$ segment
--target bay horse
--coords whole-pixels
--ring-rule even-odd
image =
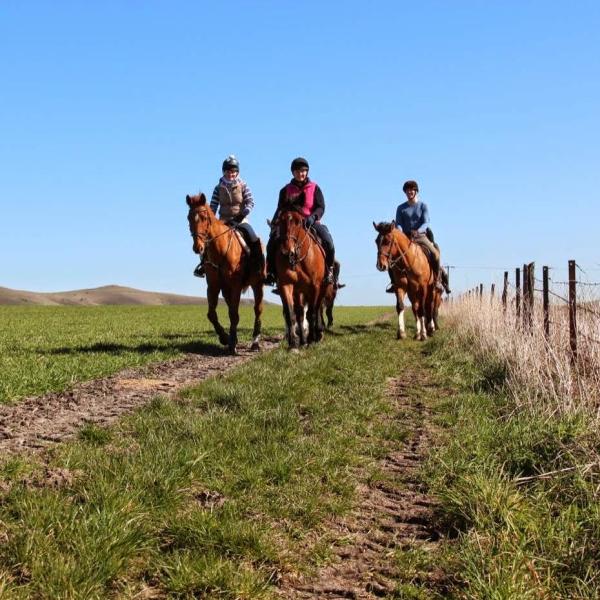
[[[329,330],[333,327],[333,309],[339,287],[346,287],[343,285],[337,286],[339,285],[336,283],[325,284],[325,289],[320,310],[321,315],[320,317],[322,322],[324,323],[324,318],[323,313],[325,312],[327,318],[326,329]],[[337,260],[334,263],[334,280],[337,282],[339,278],[340,264]]]
[[[296,348],[300,345],[321,341],[323,334],[323,323],[321,313],[321,306],[326,286],[323,282],[325,275],[325,259],[324,252],[312,234],[306,228],[303,216],[298,211],[289,210],[281,212],[275,224],[278,229],[279,242],[275,258],[276,262],[277,283],[283,305],[283,312],[286,324],[289,348]],[[308,324],[308,332],[303,325],[306,317]]]
[[[237,331],[239,320],[239,306],[242,292],[248,287],[252,287],[254,299],[254,323],[251,350],[260,350],[261,320],[263,305],[263,282],[266,273],[263,266],[262,272],[251,272],[246,263],[249,259],[239,239],[237,230],[217,218],[208,204],[204,193],[192,196],[186,195],[186,201],[189,207],[188,219],[190,231],[193,239],[193,249],[195,253],[204,255],[204,261],[207,283],[208,318],[219,338],[220,343],[228,347],[230,353],[235,354],[238,342]],[[219,322],[216,310],[220,292],[228,307],[230,326],[229,335]]]
[[[403,301],[406,293],[410,299],[416,323],[416,330],[415,339],[423,341],[428,335],[432,335],[435,329],[434,316],[437,292],[432,268],[425,253],[419,244],[413,242],[400,230],[396,228],[395,220],[389,223],[372,224],[378,233],[376,240],[377,250],[377,269],[380,271],[391,270],[397,300],[398,326],[397,338],[402,339],[406,336],[404,328],[404,306]]]

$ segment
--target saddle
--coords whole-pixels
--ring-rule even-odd
[[[250,248],[244,237],[244,236],[240,230],[234,227],[234,232],[241,246],[244,253],[248,255],[250,254]]]
[[[309,227],[305,229],[311,238],[317,245],[323,256],[324,258],[325,256],[325,251],[323,247],[322,242],[317,233],[312,227]]]

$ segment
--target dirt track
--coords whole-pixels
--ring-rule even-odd
[[[256,353],[249,350],[247,345],[241,345],[237,356],[231,356],[217,348],[213,354],[187,354],[177,359],[153,364],[143,368],[127,369],[109,377],[94,380],[79,384],[64,392],[52,393],[37,397],[27,398],[13,406],[0,406],[0,454],[39,450],[73,436],[86,423],[108,425],[124,414],[132,411],[146,403],[157,394],[172,395],[183,387],[196,383],[255,357]],[[263,338],[262,345],[264,351],[279,345],[279,338]]]
[[[355,510],[341,521],[331,524],[329,535],[340,540],[333,546],[333,559],[313,577],[286,575],[280,585],[279,594],[280,598],[307,599],[372,599],[384,597],[400,597],[394,595],[398,581],[407,582],[407,575],[402,566],[394,561],[395,551],[420,549],[425,552],[433,551],[441,535],[431,527],[434,502],[420,483],[416,473],[424,458],[431,441],[431,427],[429,409],[419,401],[412,400],[405,392],[405,382],[412,379],[406,372],[401,379],[389,380],[388,394],[395,408],[395,418],[405,422],[411,433],[401,449],[388,442],[389,451],[378,465],[383,477],[372,484],[363,483],[357,490],[358,501]],[[433,567],[409,576],[409,583],[423,585],[428,589],[444,590],[445,582],[444,574]],[[359,479],[365,479],[365,473],[358,473]]]

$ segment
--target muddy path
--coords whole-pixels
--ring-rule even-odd
[[[73,437],[82,426],[89,423],[106,426],[150,401],[156,395],[174,396],[181,388],[191,385],[243,363],[257,356],[257,352],[250,351],[248,344],[238,347],[239,354],[233,357],[217,346],[201,353],[189,353],[179,358],[152,364],[144,367],[126,369],[107,377],[78,384],[66,391],[27,398],[14,405],[0,407],[0,455],[38,451]],[[262,339],[262,351],[267,351],[279,346],[281,340],[276,336]]]
[[[407,439],[400,443],[386,442],[387,452],[377,465],[380,475],[370,484],[366,473],[356,473],[363,482],[357,489],[357,503],[355,509],[340,521],[331,524],[327,537],[337,540],[332,546],[332,556],[327,565],[311,576],[290,574],[283,577],[278,592],[279,597],[298,599],[370,599],[390,597],[399,597],[397,588],[400,583],[409,583],[442,593],[446,585],[445,574],[435,567],[429,566],[410,573],[397,556],[404,551],[432,552],[440,542],[441,534],[433,527],[435,502],[419,480],[418,472],[432,443],[433,431],[429,407],[406,392],[406,382],[411,378],[406,373],[402,377],[389,380],[387,393],[395,410],[394,418],[406,423],[409,433]]]

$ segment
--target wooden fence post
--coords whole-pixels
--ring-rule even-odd
[[[495,283],[493,283],[491,284],[490,297],[490,302],[492,305],[494,301],[495,289]]]
[[[529,299],[529,288],[528,265],[524,263],[522,274],[522,321],[523,331],[527,328],[528,319]]]
[[[505,314],[507,306],[508,286],[508,275],[509,275],[508,271],[505,271],[504,274],[502,298],[503,311]]]
[[[516,319],[517,325],[518,327],[520,323],[520,308],[521,294],[520,273],[520,269],[516,267],[515,272],[515,286],[516,290],[515,294]]]
[[[535,292],[535,262],[530,262],[527,268],[528,280],[528,324],[530,331],[533,331],[534,310]]]
[[[576,312],[576,260],[569,260],[568,264],[569,278],[569,292],[568,296],[569,306],[569,323],[570,341],[571,359],[574,364],[577,359],[577,335]]]
[[[543,314],[544,334],[547,341],[550,339],[550,334],[549,305],[549,271],[547,266],[543,266]]]

